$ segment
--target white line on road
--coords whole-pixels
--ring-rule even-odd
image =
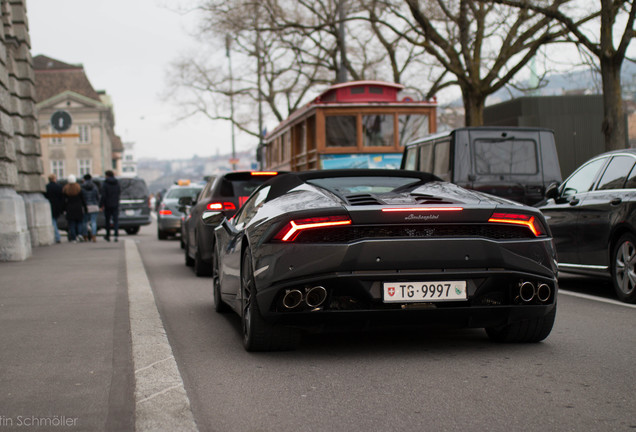
[[[594,301],[606,303],[631,308],[636,308],[636,305],[632,304],[625,303],[618,301],[610,299],[578,293],[561,289],[559,289],[558,292],[565,295],[581,298]]]
[[[155,299],[135,242],[127,239],[125,242],[130,320],[133,359],[135,370],[135,399],[136,403],[135,418],[135,432],[158,431],[181,431],[188,432],[197,431],[190,405],[173,353],[155,303]]]

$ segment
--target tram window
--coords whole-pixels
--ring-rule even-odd
[[[325,118],[326,134],[326,147],[357,147],[356,122],[356,116],[328,116]]]
[[[403,114],[398,115],[399,135],[399,145],[404,146],[408,143],[413,141],[416,139],[421,138],[429,134],[429,120],[428,115],[418,114]]]
[[[385,115],[375,114],[373,115],[364,115],[362,118],[362,122],[364,142],[364,147],[389,146],[394,146],[394,130],[393,115]]]
[[[369,86],[369,93],[374,94],[383,94],[383,89],[382,87],[374,86]]]

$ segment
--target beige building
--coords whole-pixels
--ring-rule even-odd
[[[112,105],[106,92],[98,92],[94,90],[81,65],[71,65],[39,54],[32,59],[35,73],[36,98],[41,141],[43,169],[45,177],[52,173],[59,178],[65,178],[72,174],[79,178],[87,173],[94,175],[103,175],[106,170],[114,170],[117,175],[123,148],[121,140],[114,132],[114,118]]]

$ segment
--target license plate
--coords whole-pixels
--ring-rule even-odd
[[[128,216],[134,216],[136,212],[134,212],[136,211],[132,209],[128,209],[126,210],[125,211],[125,215]]]
[[[449,301],[459,301],[467,299],[466,288],[466,281],[429,281],[425,282],[405,282],[383,283],[383,302],[388,303],[432,302]]]

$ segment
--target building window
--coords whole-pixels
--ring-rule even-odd
[[[90,131],[91,133],[91,129],[90,125],[78,125],[79,141],[80,144],[87,144],[91,142],[91,136]]]
[[[51,160],[51,173],[55,175],[56,175],[56,177],[60,179],[65,177],[65,166],[64,160]]]
[[[383,114],[373,114],[371,115],[364,115],[362,118],[363,134],[365,147],[390,146],[394,146],[394,116],[391,114],[381,115]]]
[[[90,174],[92,170],[92,163],[91,159],[85,159],[81,160],[78,160],[78,173],[80,177],[85,175],[86,174]]]

